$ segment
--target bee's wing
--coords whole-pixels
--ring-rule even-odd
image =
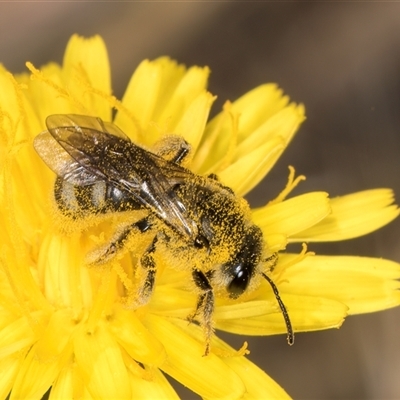
[[[51,169],[64,179],[74,184],[84,185],[99,181],[103,181],[123,191],[127,192],[145,207],[151,210],[180,233],[193,239],[197,233],[197,228],[194,222],[188,218],[184,205],[173,190],[174,186],[194,176],[191,172],[176,164],[168,161],[132,143],[122,131],[111,123],[106,123],[97,118],[73,115],[54,115],[47,118],[46,122],[49,132],[42,133],[35,140],[35,148]],[[45,151],[45,141],[50,149]]]
[[[121,179],[120,182],[139,201],[154,212],[179,233],[193,240],[196,238],[198,231],[197,227],[193,220],[188,217],[186,208],[180,199],[173,190],[176,185],[182,183],[188,179],[193,179],[193,174],[189,171],[174,163],[167,161],[160,157],[150,152],[148,152],[132,144],[132,155],[129,159],[129,167],[139,179],[140,183],[140,188],[138,192],[131,182],[136,181],[130,177],[127,179]],[[140,163],[134,161],[139,155]]]
[[[74,131],[78,133],[81,132],[81,126],[89,130],[102,132],[111,134],[112,135],[130,141],[127,135],[119,128],[113,123],[104,121],[98,117],[93,117],[84,115],[72,114],[56,114],[46,117],[46,125],[49,130],[54,137],[57,134],[55,130],[64,128],[69,129],[73,128],[73,132]]]
[[[92,184],[97,181],[102,180],[98,175],[92,173],[82,165],[77,158],[73,156],[63,144],[64,141],[68,142],[73,140],[82,142],[84,139],[84,133],[82,126],[87,130],[106,132],[129,141],[127,136],[115,125],[111,123],[102,121],[100,118],[70,114],[72,115],[51,115],[46,120],[46,124],[49,130],[41,133],[34,140],[33,144],[35,149],[50,169],[65,180],[73,184],[82,186]],[[74,153],[78,151],[77,147]]]
[[[99,180],[96,176],[91,174],[80,164],[67,153],[63,147],[59,145],[59,144],[48,131],[44,131],[34,138],[33,144],[34,148],[49,168],[55,172],[56,174],[72,184],[82,186],[91,184]]]

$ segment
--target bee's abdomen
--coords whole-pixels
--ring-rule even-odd
[[[82,217],[86,215],[110,212],[125,211],[141,208],[141,205],[125,192],[105,183],[104,181],[99,181],[91,185],[79,186],[66,181],[57,176],[54,189],[54,195],[58,208],[66,215],[73,217]]]

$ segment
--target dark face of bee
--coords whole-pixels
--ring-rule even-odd
[[[237,298],[245,292],[253,276],[255,275],[257,266],[260,263],[262,250],[262,234],[260,229],[256,226],[251,226],[250,228],[244,237],[241,246],[234,259],[223,266],[224,274],[230,276],[230,282],[227,286],[227,290],[231,298]]]

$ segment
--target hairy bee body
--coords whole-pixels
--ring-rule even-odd
[[[64,214],[73,218],[78,218],[93,214],[102,214],[114,212],[121,212],[140,209],[142,206],[126,193],[102,181],[97,182],[91,185],[81,186],[75,185],[57,176],[55,183],[54,190],[54,196],[57,206]]]
[[[76,115],[53,115],[46,119],[48,130],[35,137],[34,147],[45,162],[57,175],[54,190],[56,204],[63,214],[71,218],[79,218],[94,214],[122,213],[137,210],[143,210],[145,215],[136,221],[127,223],[95,257],[92,263],[104,263],[113,258],[117,252],[124,250],[126,242],[134,235],[146,232],[153,232],[152,239],[144,253],[139,255],[139,266],[143,271],[136,302],[137,305],[145,304],[151,296],[156,278],[156,266],[154,254],[159,246],[169,253],[179,266],[190,269],[193,281],[199,293],[195,311],[188,319],[197,319],[204,328],[206,336],[206,355],[209,351],[209,343],[212,332],[212,318],[215,294],[224,294],[235,299],[257,284],[259,277],[264,277],[271,285],[284,316],[288,331],[288,341],[293,343],[293,334],[288,315],[276,287],[268,276],[263,272],[265,261],[274,261],[276,257],[266,254],[262,232],[251,220],[247,202],[234,194],[232,190],[222,185],[215,176],[198,176],[181,165],[191,148],[182,138],[172,137],[161,140],[151,152],[131,142],[119,128],[98,118]]]

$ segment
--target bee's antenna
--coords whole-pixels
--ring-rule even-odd
[[[262,276],[267,280],[271,287],[273,291],[280,308],[284,318],[287,330],[287,340],[289,345],[293,345],[294,343],[294,334],[291,322],[286,308],[281,298],[278,290],[274,282],[264,273],[262,273]]]

